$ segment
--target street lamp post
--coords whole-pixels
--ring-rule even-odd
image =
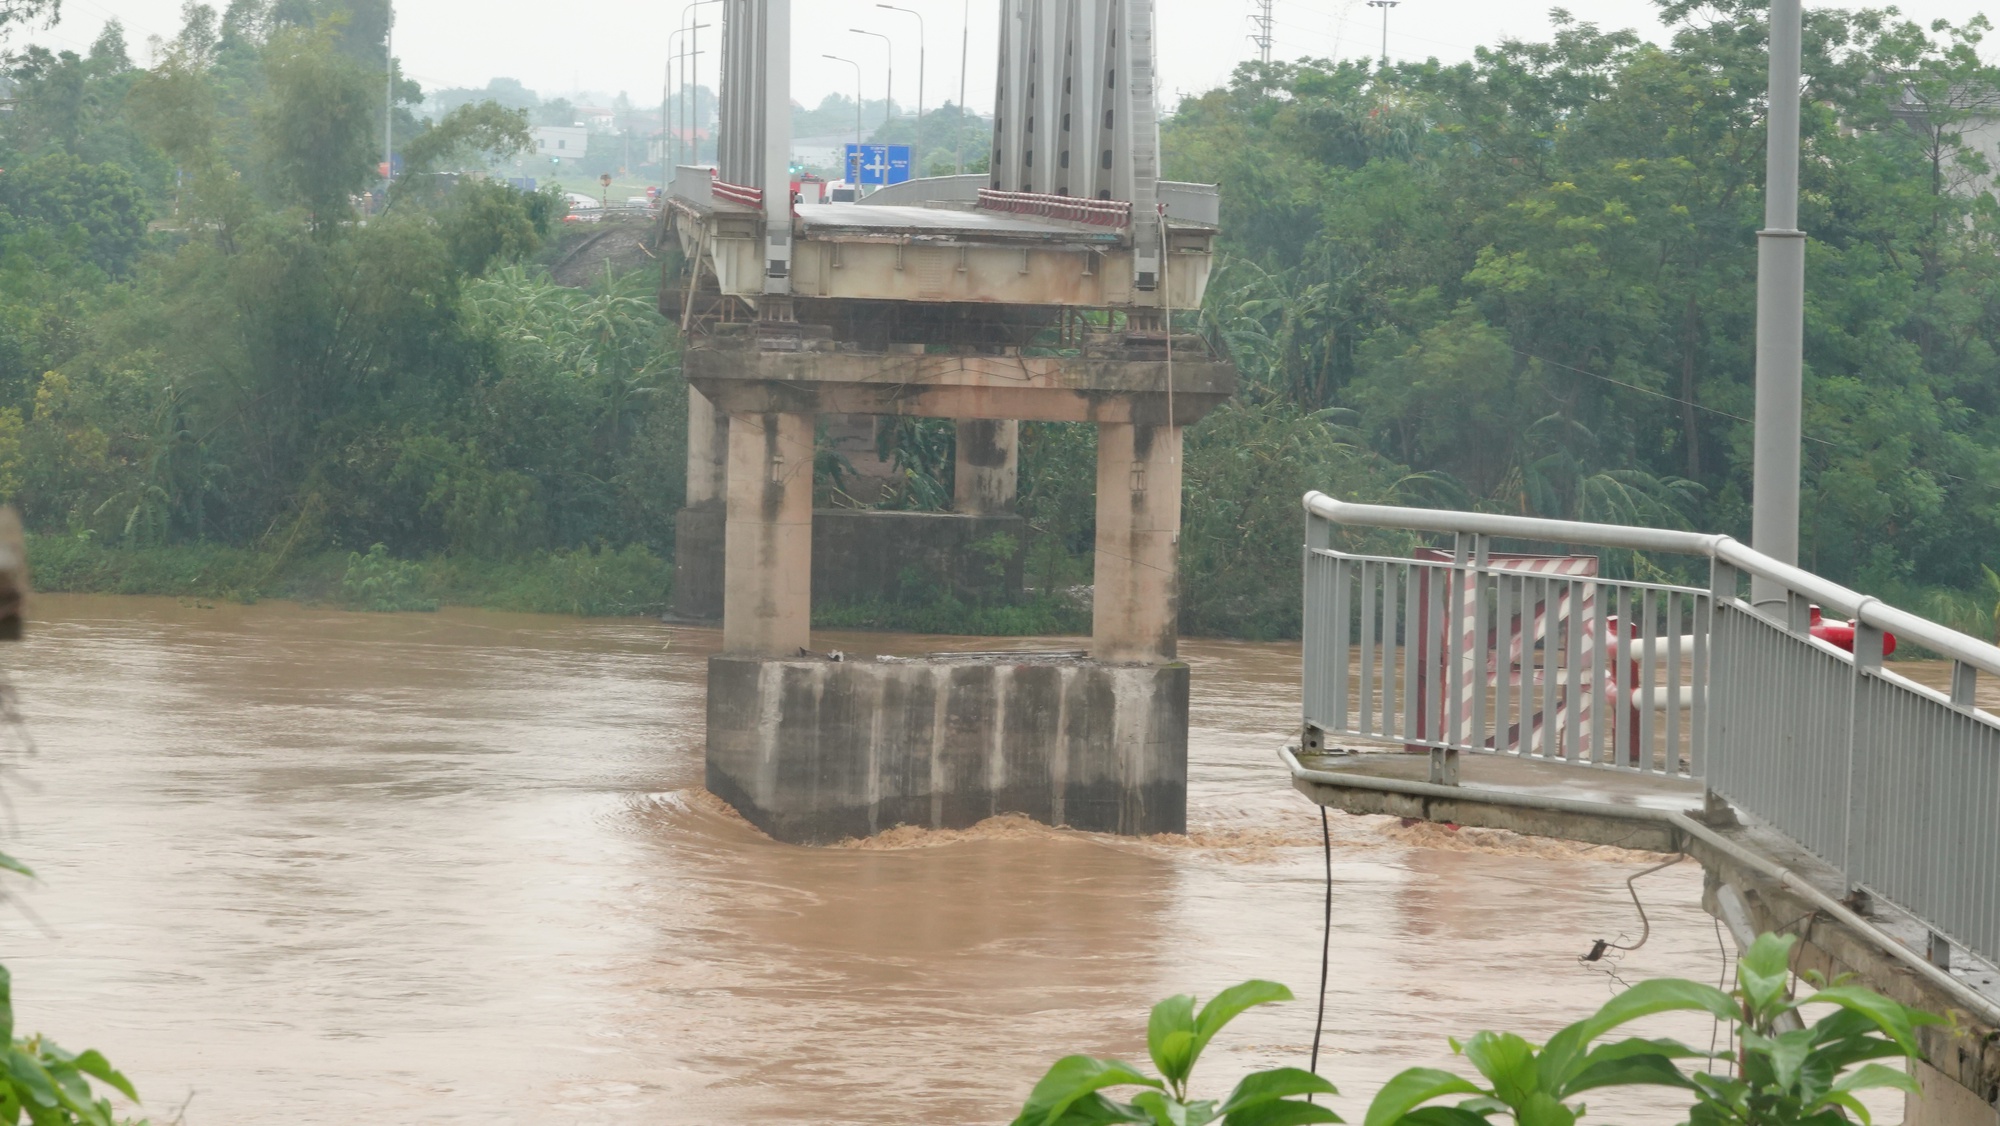
[[[1806,236],[1798,227],[1802,21],[1801,0],[1772,0],[1770,11],[1765,222],[1758,234],[1758,269],[1755,373],[1752,544],[1757,551],[1787,564],[1797,563],[1801,476],[1803,318]],[[1784,613],[1787,589],[1772,580],[1752,579],[1752,603],[1768,612]]]
[[[925,102],[926,58],[926,40],[924,20],[920,12],[888,3],[877,3],[878,8],[910,14],[917,19],[919,27],[919,84],[917,100],[917,115],[915,131],[915,160],[922,159],[922,136]]]
[[[1400,0],[1367,0],[1368,6],[1382,9],[1382,31],[1381,64],[1386,67],[1389,60],[1387,48],[1389,11],[1400,3]]]
[[[690,63],[698,66],[698,52],[684,49],[678,52],[673,51],[673,41],[684,35],[692,35],[700,29],[710,25],[699,24],[679,29],[669,35],[669,68],[676,59],[682,60],[681,67],[683,94],[681,116],[686,117],[686,91],[689,85],[687,75]],[[663,100],[662,128],[663,132],[663,160],[668,155],[664,135],[670,131],[667,119],[666,104]],[[680,139],[675,137],[676,154],[674,163],[677,167],[685,153],[680,151]]]
[[[881,39],[885,45],[886,70],[884,127],[886,128],[893,110],[893,41],[887,34],[851,27],[852,33],[875,37]]]
[[[855,165],[850,182],[854,188],[858,199],[860,188],[860,172],[862,139],[862,113],[861,104],[862,82],[862,69],[860,64],[854,60],[825,53],[822,58],[847,63],[854,66],[856,75],[856,150]]]
[[[690,51],[682,56],[682,84],[685,92],[692,91],[692,96],[697,105],[692,109],[686,104],[688,99],[684,95],[680,116],[686,120],[688,127],[687,132],[692,132],[698,112],[699,68],[699,30],[708,26],[707,24],[690,25],[691,14],[700,7],[725,1],[723,0],[694,0],[683,7],[676,34],[691,34]],[[663,160],[666,152],[665,135],[669,132],[667,104],[664,99],[661,122],[663,137]],[[687,71],[690,62],[695,70],[691,84]],[[694,156],[698,162],[700,148],[696,144]],[[671,49],[672,38],[670,34],[669,45]]]
[[[960,82],[958,98],[958,120],[955,124],[956,173],[964,175],[964,157],[963,150],[966,80],[969,57],[969,24],[970,0],[965,0],[962,15],[962,29]]]

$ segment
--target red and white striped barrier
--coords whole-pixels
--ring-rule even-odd
[[[716,179],[712,185],[713,194],[717,199],[755,209],[763,209],[763,192],[757,188],[732,184]]]
[[[981,188],[978,194],[978,207],[985,210],[1027,215],[1104,226],[1125,227],[1131,224],[1131,205],[1129,201],[1101,200],[1042,193],[1007,192]]]

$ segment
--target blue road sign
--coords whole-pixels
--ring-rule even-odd
[[[901,183],[912,178],[912,162],[911,147],[907,145],[864,145],[846,144],[845,149],[845,178],[851,183],[878,186]]]

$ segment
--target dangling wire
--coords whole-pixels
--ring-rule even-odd
[[[1323,804],[1320,808],[1321,813],[1325,872],[1325,890],[1322,953],[1319,983],[1319,993],[1309,1070],[1316,1074],[1325,1012],[1329,968],[1331,923],[1333,892],[1329,821],[1327,809]]]
[[[1627,946],[1615,944],[1603,939],[1596,940],[1591,950],[1579,959],[1584,962],[1594,962],[1600,960],[1609,949],[1626,952],[1636,951],[1646,943],[1650,933],[1650,924],[1636,890],[1635,883],[1637,879],[1680,863],[1685,858],[1685,854],[1680,854],[1665,862],[1634,874],[1626,881],[1629,893],[1642,923],[1642,933],[1637,943]]]

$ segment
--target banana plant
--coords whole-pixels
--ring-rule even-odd
[[[1868,1114],[1855,1092],[1869,1088],[1913,1089],[1902,1071],[1863,1061],[1888,1057],[1920,1057],[1913,1028],[1939,1019],[1866,990],[1838,983],[1796,999],[1788,988],[1790,951],[1796,937],[1765,934],[1738,961],[1738,986],[1732,993],[1680,978],[1641,982],[1612,999],[1590,1017],[1564,1028],[1539,1049],[1512,1033],[1481,1032],[1454,1048],[1478,1069],[1483,1085],[1444,1069],[1416,1068],[1399,1073],[1373,1099],[1363,1126],[1488,1126],[1502,1116],[1521,1126],[1572,1126],[1588,1109],[1576,1096],[1610,1086],[1654,1085],[1691,1092],[1690,1126],[1833,1126],[1850,1121],[1849,1112],[1868,1124]],[[1740,1047],[1734,1075],[1684,1074],[1677,1060],[1720,1057],[1671,1040],[1631,1038],[1599,1043],[1603,1037],[1635,1019],[1669,1010],[1703,1012],[1735,1026]],[[1808,1004],[1833,1004],[1835,1011],[1809,1027],[1779,1032],[1787,1015]],[[1465,1096],[1452,1105],[1437,1105],[1452,1096]]]
[[[1224,1126],[1302,1126],[1343,1121],[1332,1110],[1298,1097],[1337,1093],[1334,1085],[1310,1071],[1289,1067],[1251,1073],[1222,1101],[1191,1098],[1189,1083],[1199,1057],[1217,1033],[1240,1013],[1259,1005],[1294,999],[1290,990],[1281,984],[1253,979],[1221,991],[1197,1012],[1195,996],[1186,994],[1169,997],[1152,1008],[1147,1037],[1149,1053],[1160,1076],[1148,1076],[1126,1062],[1074,1054],[1057,1061],[1033,1089],[1012,1126],[1105,1126],[1112,1123],[1145,1123],[1154,1126],[1202,1126],[1220,1119]],[[1127,1102],[1118,1102],[1104,1092],[1119,1087],[1143,1088]]]

